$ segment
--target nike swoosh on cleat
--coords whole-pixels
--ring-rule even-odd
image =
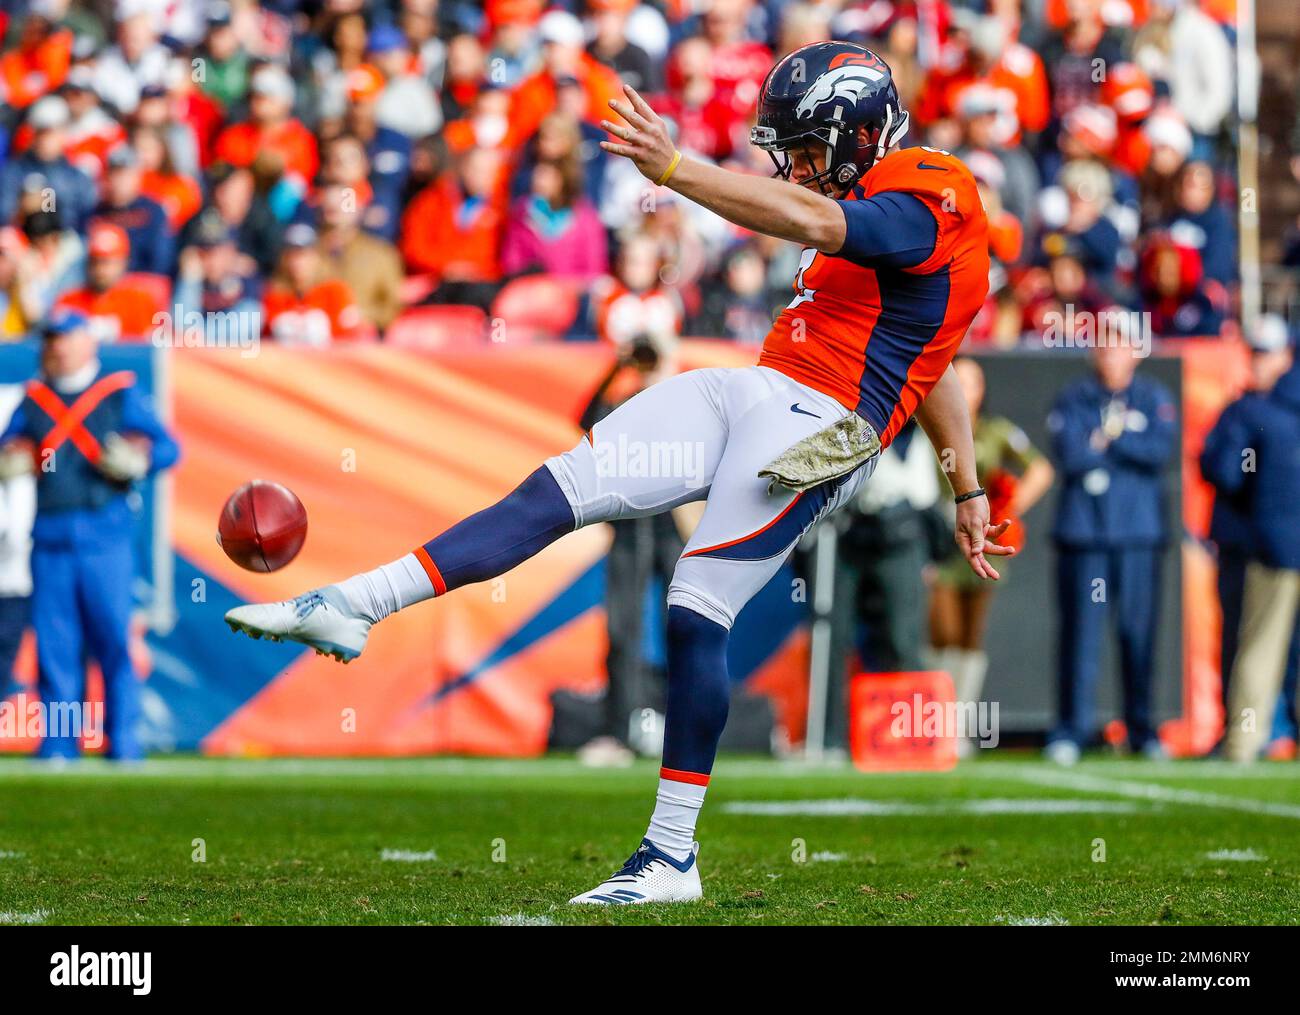
[[[795,413],[807,415],[820,419],[821,417],[818,415],[809,411],[801,409],[797,402],[791,405],[790,410]]]

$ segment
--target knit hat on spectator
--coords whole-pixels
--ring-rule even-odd
[[[1109,69],[1100,89],[1100,99],[1113,109],[1120,123],[1138,123],[1149,115],[1154,105],[1154,88],[1150,79],[1136,63],[1121,63]]]
[[[577,48],[585,46],[585,33],[580,20],[571,13],[559,9],[550,11],[542,17],[537,27],[538,35],[542,42]]]
[[[206,21],[209,28],[222,27],[230,24],[232,19],[232,9],[227,0],[210,0],[207,9]]]
[[[1063,130],[1091,153],[1104,158],[1113,151],[1118,137],[1118,131],[1115,111],[1109,107],[1095,104],[1082,104],[1066,113],[1062,122]]]
[[[32,105],[28,114],[28,124],[36,131],[65,127],[70,119],[70,112],[67,103],[62,97],[55,95],[46,95],[38,100]]]
[[[194,232],[194,245],[202,249],[209,249],[226,244],[235,242],[235,233],[213,208],[209,212],[201,215]]]
[[[404,49],[408,46],[408,41],[404,33],[393,25],[379,25],[372,29],[368,35],[366,48],[369,53],[379,54],[389,52],[393,50]]]
[[[87,250],[90,257],[99,258],[128,258],[130,245],[128,234],[121,227],[109,222],[96,222],[91,225],[88,234]]]
[[[284,102],[293,103],[295,96],[295,84],[286,71],[275,65],[268,64],[261,67],[251,77],[249,85],[251,94],[279,99]]]
[[[1076,159],[1066,164],[1061,170],[1059,180],[1061,188],[1068,194],[1073,194],[1085,200],[1106,204],[1113,194],[1113,184],[1110,173],[1101,163],[1088,159]]]
[[[66,308],[54,308],[40,326],[40,334],[42,338],[52,338],[71,333],[88,327],[89,321],[86,315],[76,309]]]
[[[486,0],[485,11],[487,22],[494,29],[504,25],[515,24],[532,25],[538,21],[545,7],[545,0]]]
[[[81,91],[88,92],[94,90],[95,71],[91,66],[84,64],[71,67],[61,88],[63,92],[74,91]]]
[[[1172,112],[1161,112],[1151,116],[1145,123],[1143,130],[1152,145],[1171,148],[1185,159],[1192,151],[1193,140],[1191,132],[1182,119]]]
[[[139,156],[135,149],[129,144],[124,143],[116,146],[107,154],[106,163],[109,169],[134,168],[139,165]]]
[[[985,83],[975,83],[962,90],[957,101],[957,111],[962,118],[969,119],[990,114],[1000,115],[1011,112],[1015,105],[1015,97],[1009,90],[995,87]]]

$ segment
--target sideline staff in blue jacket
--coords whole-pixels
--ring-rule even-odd
[[[1228,706],[1231,674],[1237,653],[1248,563],[1257,556],[1251,520],[1251,500],[1258,463],[1246,460],[1242,453],[1252,442],[1249,430],[1253,419],[1257,419],[1272,389],[1294,363],[1293,345],[1286,322],[1276,314],[1264,314],[1251,341],[1250,387],[1225,407],[1205,441],[1200,459],[1202,475],[1216,489],[1209,536],[1217,552],[1217,588],[1222,612],[1220,670],[1224,706]],[[1283,688],[1275,715],[1270,739],[1293,734],[1292,701],[1296,695],[1298,665],[1300,661],[1300,621],[1294,626]]]
[[[1159,382],[1135,375],[1138,362],[1136,351],[1120,344],[1101,344],[1094,351],[1095,375],[1064,388],[1049,418],[1054,458],[1065,485],[1060,493],[1053,536],[1058,552],[1058,595],[1060,615],[1058,689],[1059,723],[1049,739],[1048,756],[1061,763],[1071,764],[1094,737],[1094,703],[1106,613],[1113,605],[1119,643],[1125,719],[1131,748],[1157,757],[1162,751],[1150,717],[1153,658],[1157,629],[1162,557],[1167,536],[1162,473],[1175,451],[1178,434],[1174,401]]]
[[[108,757],[133,761],[143,754],[135,729],[139,713],[139,683],[128,652],[128,626],[132,606],[134,513],[128,495],[134,482],[177,461],[178,448],[128,371],[105,373],[98,359],[96,341],[83,314],[58,310],[43,327],[39,379],[32,381],[0,438],[0,474],[34,470],[37,481],[37,511],[32,536],[32,621],[36,632],[40,696],[46,708],[47,728],[39,753],[43,758],[73,758],[78,752],[77,732],[88,732],[95,718],[84,713],[85,655],[96,658],[103,674]]]
[[[1225,757],[1242,763],[1255,760],[1269,733],[1275,704],[1282,684],[1300,607],[1300,532],[1296,506],[1300,501],[1300,365],[1293,365],[1265,398],[1254,400],[1238,416],[1233,434],[1221,434],[1214,453],[1203,462],[1216,487],[1234,493],[1245,490],[1253,549],[1246,571],[1237,652],[1230,678],[1224,747]]]

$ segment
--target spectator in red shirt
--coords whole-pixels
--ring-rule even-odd
[[[667,71],[668,92],[653,103],[656,111],[674,121],[678,128],[678,144],[682,149],[696,152],[718,161],[728,158],[736,146],[736,137],[742,122],[735,114],[728,99],[719,92],[713,74],[713,51],[709,43],[701,37],[688,37],[678,44],[670,56]]]
[[[736,116],[747,117],[755,106],[762,83],[773,62],[773,55],[765,45],[750,38],[748,34],[748,23],[753,7],[753,0],[714,0],[702,16],[703,35],[712,47],[714,81],[720,96],[730,104]]]
[[[215,159],[242,167],[250,166],[259,153],[266,151],[279,155],[283,160],[286,171],[307,182],[315,178],[319,165],[317,143],[313,134],[291,115],[295,93],[294,83],[285,71],[273,65],[266,65],[253,74],[250,83],[250,120],[226,128],[218,137],[214,151]]]
[[[505,217],[502,207],[500,181],[503,168],[499,151],[474,147],[457,157],[455,170],[436,179],[410,202],[402,219],[400,249],[410,270],[435,274],[441,283],[434,296],[436,302],[465,303],[487,306],[495,294],[501,277],[500,246]]]

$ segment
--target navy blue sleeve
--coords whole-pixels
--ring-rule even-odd
[[[23,403],[20,402],[9,419],[2,434],[0,434],[0,447],[19,437],[24,433],[26,426],[25,415],[23,411]]]
[[[126,388],[121,420],[122,432],[147,436],[152,441],[150,468],[151,473],[170,467],[178,460],[180,449],[171,433],[165,428],[153,410],[150,399],[136,387]]]
[[[864,200],[838,201],[846,219],[846,237],[843,246],[835,255],[866,267],[899,269],[913,267],[922,263],[934,252],[937,236],[938,224],[932,211],[915,195],[902,192],[886,192]]]

